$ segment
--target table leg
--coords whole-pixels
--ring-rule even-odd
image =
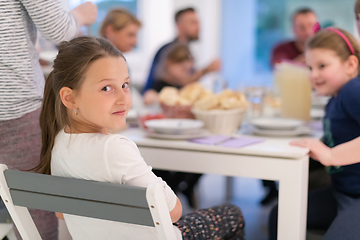
[[[287,170],[279,181],[279,198],[278,221],[278,240],[305,240],[306,236],[307,201],[308,191],[308,172],[309,160],[307,156],[299,160],[294,161],[294,167]]]
[[[233,195],[234,178],[235,177],[227,176],[226,179],[226,196],[225,200],[227,203],[231,203]]]

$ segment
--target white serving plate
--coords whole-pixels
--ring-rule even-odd
[[[194,138],[198,138],[210,136],[211,134],[208,130],[202,129],[200,129],[198,133],[192,134],[183,134],[179,135],[175,134],[162,134],[151,131],[145,131],[147,137],[162,139],[179,140],[185,140]]]
[[[321,109],[311,109],[310,112],[310,117],[313,119],[320,119],[324,117],[325,115],[325,110]]]
[[[300,127],[304,125],[304,122],[295,119],[275,118],[260,118],[252,120],[252,124],[259,129],[274,130],[293,130]]]
[[[144,123],[145,126],[156,133],[162,134],[181,135],[186,135],[199,133],[200,129],[205,125],[202,121],[189,119],[152,119],[154,120],[149,120]]]
[[[255,134],[265,136],[271,136],[286,137],[290,137],[302,135],[307,135],[311,133],[311,129],[310,128],[305,126],[301,126],[301,127],[291,130],[275,130],[261,129],[254,127],[253,132]]]

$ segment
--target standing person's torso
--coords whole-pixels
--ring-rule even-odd
[[[39,62],[39,55],[35,47],[37,36],[38,29],[44,37],[57,43],[65,40],[69,40],[77,34],[77,23],[73,16],[66,11],[59,0],[0,0],[0,121],[15,119],[20,117],[41,107],[44,84],[44,77]]]
[[[10,0],[4,0],[0,2],[0,94],[0,120],[6,120],[20,117],[27,113],[38,109],[41,105],[44,82],[44,78],[38,60],[38,53],[35,48],[36,38],[36,29],[30,17],[27,13],[20,1]]]
[[[326,113],[324,119],[324,143],[330,147],[334,147],[338,145],[352,140],[360,136],[360,77],[351,80],[342,87],[336,96],[332,97],[326,107]],[[350,196],[358,198],[360,197],[360,163],[344,166],[334,166],[328,167],[328,172],[330,173],[334,189]]]
[[[141,156],[136,144],[126,138],[119,135],[106,135],[93,133],[77,134],[67,134],[62,130],[57,136],[52,152],[51,169],[52,175],[115,183],[146,187],[153,181],[161,181],[161,178],[157,178],[151,171],[151,167],[147,166]],[[64,214],[65,221],[73,239],[77,240],[81,239],[92,240],[105,239],[109,240],[126,239],[148,239],[146,240],[158,239],[155,228],[117,222]],[[162,181],[164,184],[165,197],[169,207],[171,205],[175,206],[176,200],[176,196],[168,186]],[[180,230],[174,226],[174,229],[178,235],[178,239],[181,239]]]

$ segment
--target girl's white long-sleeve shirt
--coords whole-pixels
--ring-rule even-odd
[[[92,133],[72,134],[66,134],[63,129],[57,136],[52,152],[51,169],[52,175],[123,184],[143,187],[147,187],[151,182],[158,181],[164,183],[164,192],[169,212],[175,208],[177,198],[175,194],[168,185],[154,174],[141,156],[139,151],[135,143],[125,137],[116,134],[108,135]],[[89,240],[108,239],[106,240],[119,239],[148,239],[146,240],[158,239],[155,228],[90,218],[64,214],[64,217],[68,228],[74,240],[84,239]],[[180,240],[181,236],[179,229],[173,226]]]

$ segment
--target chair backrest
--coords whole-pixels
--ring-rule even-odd
[[[123,185],[119,184],[53,176],[13,170],[9,170],[6,165],[0,163],[0,194],[11,216],[21,235],[24,240],[42,240],[31,218],[27,208],[39,209],[101,219],[155,227],[160,239],[176,239],[169,213],[163,192],[161,184],[157,183],[153,183],[147,188]]]

